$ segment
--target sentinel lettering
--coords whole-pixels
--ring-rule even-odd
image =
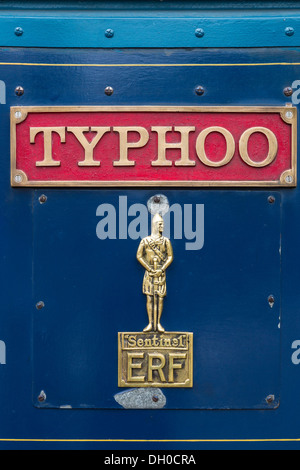
[[[127,340],[126,345],[129,348],[153,348],[157,347],[162,348],[186,348],[186,335],[183,334],[172,338],[168,337],[158,336],[155,334],[150,338],[145,338],[140,335],[126,335],[123,339]]]

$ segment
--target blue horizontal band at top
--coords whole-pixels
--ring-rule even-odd
[[[168,16],[167,11],[164,15],[148,16],[134,16],[134,12],[125,16],[106,16],[95,14],[97,16],[81,15],[77,11],[76,15],[57,14],[52,16],[33,14],[29,17],[29,12],[15,16],[0,14],[0,47],[40,47],[73,48],[189,48],[271,47],[295,47],[300,46],[300,15],[278,16],[269,15],[259,16],[224,16],[207,17],[175,15]]]

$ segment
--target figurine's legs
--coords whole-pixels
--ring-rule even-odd
[[[142,331],[147,332],[154,330],[153,329],[153,296],[149,295],[147,295],[147,310],[149,321],[149,323],[147,327]]]
[[[165,330],[160,323],[161,315],[162,317],[163,305],[163,301],[164,301],[163,297],[159,297],[158,308],[158,323],[157,328],[160,333],[164,332]]]

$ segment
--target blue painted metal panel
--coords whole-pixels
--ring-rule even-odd
[[[200,1],[192,2],[177,2],[165,1],[162,5],[157,2],[111,2],[107,3],[97,2],[82,5],[82,2],[63,2],[59,5],[40,2],[38,4],[30,2],[18,8],[18,3],[14,7],[14,2],[8,2],[8,6],[4,4],[0,10],[0,45],[20,47],[90,47],[94,48],[131,47],[244,47],[288,47],[300,45],[300,2],[294,2],[275,4],[270,3],[234,2],[228,4],[210,3]],[[113,31],[113,34],[105,35],[108,29]]]
[[[245,408],[269,409],[279,406],[280,333],[280,194],[276,194],[276,202],[270,205],[266,192],[234,191],[196,192],[184,190],[164,191],[171,204],[180,204],[183,217],[182,232],[188,233],[185,210],[193,210],[193,226],[198,226],[197,240],[174,239],[180,230],[179,223],[169,225],[175,258],[168,276],[168,293],[163,320],[168,331],[192,331],[194,335],[194,388],[185,390],[175,389],[164,391],[167,401],[165,409],[240,409]],[[36,406],[51,407],[70,406],[74,408],[119,408],[113,396],[120,391],[117,386],[117,331],[141,331],[147,324],[145,301],[141,288],[143,273],[135,258],[138,241],[129,237],[117,221],[124,204],[120,200],[126,198],[127,209],[134,204],[145,204],[155,191],[109,191],[67,191],[47,191],[47,203],[39,204],[40,190],[34,194],[34,249],[33,264],[34,297],[44,301],[46,307],[33,313],[34,335],[33,365],[33,401]],[[97,207],[102,204],[111,204],[116,211],[116,239],[100,240],[95,228],[103,217],[96,217]],[[203,204],[205,209],[205,222],[200,234],[200,221],[196,214],[196,205]],[[38,398],[41,389],[47,394],[47,400],[39,405]],[[274,295],[276,303],[272,309],[267,300],[270,293]],[[205,233],[205,248],[201,249],[200,238],[203,228]],[[271,393],[276,399],[269,405],[266,399]],[[135,219],[129,216],[128,225]],[[190,208],[183,207],[188,202]]]
[[[230,18],[203,17],[203,12],[191,17],[167,17],[151,14],[147,17],[127,16],[102,18],[89,17],[77,18],[73,16],[60,17],[52,17],[46,15],[20,18],[0,16],[0,44],[4,46],[27,47],[53,47],[64,48],[71,47],[114,48],[127,47],[132,48],[149,47],[259,47],[262,43],[267,47],[300,46],[300,16],[292,17],[288,15],[274,17],[254,16]],[[114,32],[113,36],[104,34],[108,29]],[[23,34],[15,34],[17,28]]]
[[[41,409],[36,400],[36,391],[46,383],[57,404],[65,404],[66,391],[59,395],[56,382],[61,382],[64,371],[78,384],[81,371],[92,384],[95,377],[97,356],[89,372],[86,368],[88,356],[76,362],[77,343],[69,343],[78,333],[77,327],[90,335],[94,326],[101,327],[96,294],[97,279],[90,284],[76,273],[76,286],[58,284],[50,274],[56,272],[55,259],[47,260],[48,253],[43,253],[43,243],[58,241],[64,262],[58,256],[56,262],[70,282],[72,264],[66,264],[63,241],[67,239],[73,264],[76,258],[79,235],[85,236],[85,227],[78,225],[78,217],[87,221],[89,235],[96,225],[95,206],[104,201],[112,204],[124,191],[47,190],[48,200],[45,206],[36,205],[40,192],[27,189],[12,189],[9,184],[9,107],[18,105],[119,104],[283,105],[288,102],[298,105],[296,94],[290,98],[283,96],[282,89],[300,79],[299,48],[161,50],[103,50],[1,49],[0,79],[4,82],[6,95],[0,106],[0,131],[1,147],[0,170],[0,220],[1,260],[0,271],[1,293],[0,340],[6,354],[5,363],[0,357],[0,422],[0,448],[87,448],[122,449],[269,448],[299,448],[298,420],[299,405],[295,397],[299,388],[299,361],[296,343],[300,338],[299,299],[300,257],[299,188],[276,191],[276,205],[264,205],[270,191],[169,191],[169,199],[183,204],[204,202],[207,207],[205,242],[204,248],[193,256],[182,248],[179,241],[173,240],[177,258],[181,262],[187,256],[192,266],[198,258],[200,274],[204,261],[210,276],[200,278],[206,329],[200,329],[201,316],[196,320],[203,342],[221,337],[221,325],[215,322],[211,304],[205,295],[211,291],[210,278],[214,269],[207,261],[212,252],[211,241],[223,242],[222,233],[215,234],[213,208],[220,201],[214,213],[228,226],[235,225],[229,239],[232,247],[237,235],[253,234],[255,227],[254,207],[260,208],[262,220],[267,220],[266,226],[259,224],[259,233],[268,235],[263,242],[256,240],[261,271],[255,271],[255,263],[247,265],[255,296],[252,300],[257,308],[251,318],[252,310],[238,288],[231,297],[226,287],[233,285],[225,277],[221,299],[218,292],[212,301],[220,307],[216,311],[219,321],[224,310],[224,321],[242,319],[243,325],[240,348],[250,368],[246,383],[251,383],[251,374],[258,374],[258,380],[245,391],[248,404],[252,394],[256,401],[267,383],[277,386],[280,391],[280,406],[275,409],[257,410],[148,410],[96,409],[92,410],[60,409]],[[124,240],[114,244],[132,265],[132,276],[140,286],[141,271],[134,261],[136,241]],[[175,301],[170,290],[165,314],[172,326],[190,321],[173,315]],[[122,320],[124,328],[138,325],[145,313],[143,301],[139,293],[140,311],[132,318]],[[125,192],[132,201],[145,202],[155,191],[137,190]],[[279,199],[282,222],[281,239],[281,288],[278,284],[279,250],[272,256],[278,244],[279,222]],[[281,333],[280,388],[277,383],[278,359],[278,317],[281,308]],[[78,295],[77,286],[82,284],[89,296],[74,307],[72,293]],[[235,255],[234,264],[228,266],[230,276],[241,286],[242,277],[237,276],[238,259]],[[281,289],[281,306],[276,302],[271,311],[265,298],[270,294],[278,295]],[[253,256],[254,245],[237,241],[243,255]],[[232,304],[247,312],[246,320],[252,319],[252,324],[245,322],[245,317],[233,316]],[[97,240],[94,232],[95,265],[94,276],[101,276],[101,267],[97,261]],[[80,383],[81,389],[70,391],[74,404],[86,392]],[[230,255],[225,251],[222,258],[214,261],[223,270],[228,263]],[[103,89],[108,84],[114,86],[115,92],[111,97],[104,96]],[[193,91],[199,83],[205,87],[205,94],[199,98]],[[68,337],[69,355],[60,362],[60,356],[67,346],[62,343]],[[14,92],[16,85],[22,85],[26,92],[18,98]],[[227,339],[225,352],[230,355],[235,350],[232,343]],[[45,309],[37,311],[35,305],[38,300],[45,300]],[[243,378],[242,357],[234,357]],[[169,395],[174,404],[180,392],[175,389]],[[90,324],[85,322],[86,315],[91,313],[89,299],[93,302]],[[234,391],[234,404],[241,400],[237,387]],[[244,348],[247,344],[251,348],[252,363]],[[92,389],[89,396],[99,400],[96,391]],[[170,281],[177,279],[173,265]],[[88,345],[89,356],[93,354],[93,342]],[[121,308],[121,300],[116,298],[113,303]],[[49,294],[51,285],[60,290]],[[75,239],[72,235],[71,219],[74,223]],[[90,269],[92,263],[92,253],[88,252]],[[111,345],[111,353],[115,354],[117,346]],[[264,368],[274,359],[269,370]],[[67,305],[67,316],[62,314]],[[48,368],[42,368],[45,359]],[[197,381],[201,383],[198,369]],[[50,310],[54,317],[47,317]],[[112,325],[115,332],[119,325]],[[86,204],[87,212],[81,207]]]

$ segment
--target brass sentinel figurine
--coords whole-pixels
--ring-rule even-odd
[[[141,265],[146,269],[143,282],[143,292],[147,297],[147,310],[149,321],[149,325],[142,331],[147,332],[155,331],[162,333],[165,331],[160,322],[162,314],[164,298],[166,295],[166,270],[173,261],[173,252],[171,243],[169,239],[163,236],[164,224],[163,218],[157,213],[153,218],[151,235],[141,240],[137,253],[137,258]]]
[[[142,239],[139,245],[137,253],[137,259],[145,270],[143,282],[143,292],[147,297],[147,311],[149,319],[149,324],[143,331],[123,332],[118,332],[118,387],[193,387],[193,333],[177,331],[165,331],[161,324],[164,298],[166,294],[166,271],[173,260],[173,252],[170,240],[163,236],[164,224],[162,216],[153,209],[154,214],[152,225],[151,235]]]

